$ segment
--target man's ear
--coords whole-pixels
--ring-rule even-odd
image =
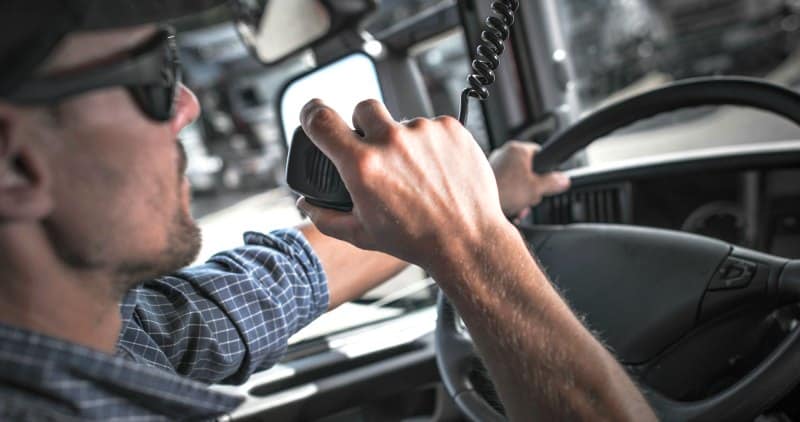
[[[53,199],[50,187],[50,170],[47,166],[48,161],[41,147],[41,143],[34,139],[25,139],[38,132],[33,130],[27,130],[24,126],[34,121],[26,112],[14,106],[0,102],[0,223],[18,221],[43,219],[52,211]]]

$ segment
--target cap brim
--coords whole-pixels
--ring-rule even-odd
[[[0,39],[0,61],[3,65],[0,69],[0,96],[13,90],[21,82],[33,75],[36,68],[54,49],[65,34],[76,31],[113,29],[152,23],[159,23],[199,13],[213,7],[225,4],[227,0],[25,0],[0,0],[0,28],[3,35]]]
[[[86,8],[89,12],[84,18],[82,29],[89,30],[97,30],[108,29],[162,22],[198,13],[210,8],[227,3],[229,0],[117,0],[113,1],[105,0],[88,0],[87,3],[91,5]]]

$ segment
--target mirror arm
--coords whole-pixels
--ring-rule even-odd
[[[360,31],[354,30],[348,30],[341,33],[337,36],[323,42],[317,44],[311,49],[318,64],[324,64],[332,62],[345,56],[352,53],[362,51],[365,40]]]

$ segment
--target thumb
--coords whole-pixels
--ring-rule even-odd
[[[358,221],[352,213],[337,211],[315,206],[307,202],[305,198],[301,197],[297,202],[297,206],[307,215],[318,229],[324,234],[350,243],[356,245],[356,240],[361,232],[361,227]]]

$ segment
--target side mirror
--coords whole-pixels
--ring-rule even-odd
[[[375,65],[366,54],[356,53],[298,78],[289,84],[284,91],[280,104],[282,129],[288,146],[289,155],[287,161],[286,181],[290,188],[297,193],[306,197],[306,200],[315,205],[346,211],[352,208],[352,203],[349,193],[332,163],[313,143],[299,126],[299,115],[303,106],[313,98],[319,98],[335,110],[344,120],[352,125],[351,120],[352,113],[359,102],[366,99],[374,99],[384,102]]]
[[[236,19],[236,26],[243,41],[250,49],[256,58],[266,64],[272,64],[349,30],[357,30],[363,19],[378,7],[375,0],[230,0]]]
[[[384,99],[374,61],[364,53],[356,53],[300,76],[287,84],[280,98],[280,116],[282,131],[289,147],[295,130],[300,124],[299,115],[304,105],[314,98],[320,99],[333,109],[347,122],[351,124],[351,118],[356,105],[360,102],[367,99],[375,99],[383,103]]]

